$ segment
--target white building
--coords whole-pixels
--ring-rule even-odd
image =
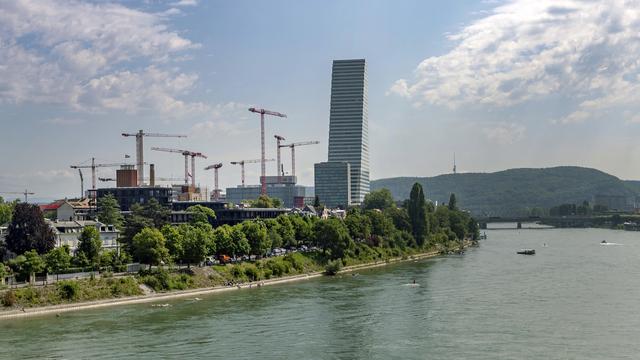
[[[76,250],[78,246],[80,236],[85,227],[92,226],[98,229],[103,249],[110,249],[117,250],[118,246],[118,239],[120,231],[116,229],[114,225],[107,225],[96,221],[84,220],[75,220],[73,221],[51,221],[49,222],[53,229],[56,237],[56,248],[67,244],[72,252]]]

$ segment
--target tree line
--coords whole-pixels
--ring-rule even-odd
[[[351,257],[355,258],[370,248],[402,249],[423,249],[444,248],[465,239],[478,239],[478,225],[468,213],[458,209],[455,195],[451,194],[449,203],[437,206],[426,200],[422,186],[416,182],[412,188],[409,199],[397,205],[388,190],[383,189],[369,193],[361,206],[349,208],[344,219],[333,217],[327,219],[297,214],[284,214],[272,219],[247,220],[232,226],[224,225],[214,228],[211,224],[216,215],[212,209],[197,205],[187,209],[191,219],[189,223],[174,225],[170,223],[171,210],[152,199],[144,205],[134,204],[129,214],[123,218],[116,200],[109,195],[101,199],[101,205],[97,217],[100,222],[116,226],[121,231],[119,252],[102,249],[98,230],[94,227],[85,228],[80,237],[76,253],[72,255],[67,247],[54,248],[55,240],[51,228],[46,224],[38,206],[20,203],[14,207],[5,246],[10,251],[18,256],[8,262],[9,270],[0,264],[0,271],[13,271],[24,276],[45,272],[56,273],[67,271],[71,266],[119,269],[132,260],[150,266],[177,264],[189,266],[202,263],[207,257],[233,257],[248,256],[263,257],[276,248],[296,249],[303,245],[318,250],[326,260],[338,260]]]

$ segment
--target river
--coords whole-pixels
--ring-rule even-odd
[[[487,230],[488,239],[465,254],[404,263],[359,272],[358,276],[345,275],[205,296],[201,300],[185,299],[170,301],[168,307],[154,307],[149,304],[130,305],[14,320],[0,321],[0,359],[121,359],[125,358],[148,359],[174,358],[315,359],[597,359],[637,358],[640,353],[640,233],[592,229],[549,229],[544,230]],[[536,248],[536,256],[516,255],[514,251],[526,247]],[[623,245],[601,246],[601,239]],[[419,286],[407,285],[415,279]]]

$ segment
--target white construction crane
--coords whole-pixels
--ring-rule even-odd
[[[36,193],[30,192],[29,192],[26,188],[24,192],[0,192],[0,194],[9,194],[24,195],[25,203],[29,202],[28,201],[28,195],[33,195]]]
[[[214,200],[218,200],[220,196],[220,192],[218,179],[218,174],[219,170],[223,165],[222,163],[218,163],[218,164],[209,165],[203,169],[206,170],[214,169],[214,185],[213,198]]]
[[[186,138],[186,135],[161,134],[159,133],[146,133],[142,130],[140,130],[136,133],[122,133],[122,136],[127,137],[135,137],[136,141],[136,162],[138,181],[138,186],[142,186],[144,183],[144,168],[143,145],[143,137],[165,137]]]
[[[285,118],[288,116],[278,112],[262,109],[252,107],[248,109],[250,112],[259,113],[261,117],[261,180],[261,194],[266,196],[266,168],[265,161],[266,163],[265,154],[265,137],[264,116],[268,115]]]
[[[117,163],[95,164],[95,158],[91,158],[91,164],[87,165],[71,165],[70,168],[79,170],[85,168],[91,169],[92,175],[92,190],[96,190],[96,168],[103,167],[118,167],[124,165],[131,165],[124,163]],[[81,191],[83,191],[83,177],[80,171],[81,185]],[[84,196],[84,192],[81,196],[82,197]]]
[[[312,145],[321,143],[318,141],[307,141],[303,142],[300,142],[288,144],[278,145],[280,147],[289,147],[291,150],[291,164],[292,168],[291,175],[295,177],[295,147],[300,146]]]
[[[195,179],[195,158],[198,157],[207,159],[207,156],[199,152],[195,152],[187,150],[164,148],[152,147],[151,150],[158,151],[175,153],[179,153],[185,157],[185,173],[184,177],[185,185],[189,185],[189,175],[191,175],[192,185],[195,189],[196,184]],[[189,167],[188,169],[189,163],[189,157],[191,157],[191,174],[189,174]]]
[[[275,140],[276,138],[277,144],[277,148],[276,146],[277,152],[277,169],[278,183],[281,183],[282,179],[281,160],[281,142],[285,140],[285,138],[279,135],[274,135]]]
[[[262,162],[262,159],[255,159],[253,160],[248,160],[234,161],[230,162],[230,164],[235,165],[240,165],[241,167],[241,182],[243,188],[245,185],[245,164],[254,163],[258,163]],[[267,162],[274,161],[274,159],[266,159],[263,161]]]

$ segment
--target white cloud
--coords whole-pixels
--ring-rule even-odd
[[[495,8],[491,14],[472,23],[449,37],[456,45],[446,54],[425,59],[416,69],[413,80],[399,79],[388,91],[411,99],[417,103],[425,103],[455,108],[469,104],[496,106],[507,106],[560,94],[578,103],[576,109],[557,123],[576,123],[595,115],[602,115],[613,108],[636,104],[640,98],[640,42],[638,36],[640,29],[640,0],[615,0],[604,2],[569,0],[513,0]]]
[[[171,6],[195,6],[199,3],[198,2],[197,0],[182,0],[178,1],[171,3]]]
[[[198,76],[174,70],[162,70],[161,67],[190,50],[200,47],[166,26],[169,13],[159,14],[148,13],[111,3],[85,3],[73,0],[25,0],[0,2],[0,102],[13,103],[48,103],[69,105],[75,109],[115,108],[133,112],[150,108],[162,111],[188,108],[187,104],[177,99],[193,86]],[[131,92],[136,84],[143,84],[154,93],[147,98],[160,99],[156,108],[152,102],[138,99],[143,95]]]
[[[250,106],[245,104],[233,102],[229,102],[224,104],[219,104],[212,108],[207,120],[194,124],[191,129],[189,137],[214,139],[223,136],[235,136],[248,133],[247,132],[255,131],[255,126],[250,126],[249,121],[249,114],[248,109]]]
[[[526,129],[523,125],[512,123],[501,123],[491,127],[487,127],[483,128],[483,132],[489,141],[495,143],[502,145],[509,145],[514,143],[522,139],[526,130]]]
[[[82,119],[74,118],[67,118],[58,117],[54,118],[46,119],[42,122],[49,124],[55,125],[68,126],[79,125],[84,123],[86,122]]]

